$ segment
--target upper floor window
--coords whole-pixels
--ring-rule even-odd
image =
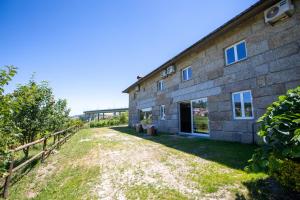
[[[250,90],[246,90],[248,91],[244,91],[233,93],[232,96],[233,108],[234,118],[237,119],[253,119],[253,110],[252,95]]]
[[[190,80],[192,77],[192,68],[190,67],[188,67],[182,70],[182,80],[185,81]]]
[[[227,65],[232,64],[245,59],[247,58],[247,55],[246,42],[243,40],[225,49],[226,66]]]
[[[161,105],[160,108],[160,118],[161,120],[165,120],[165,105]]]
[[[164,80],[161,80],[157,82],[157,87],[158,91],[161,91],[165,89],[165,85]]]

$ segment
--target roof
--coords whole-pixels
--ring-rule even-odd
[[[200,47],[224,33],[230,29],[236,27],[249,18],[254,16],[272,5],[279,1],[280,0],[259,0],[259,1],[248,8],[215,30],[192,45],[175,56],[160,66],[149,73],[145,76],[141,78],[137,81],[124,90],[123,93],[129,93],[129,90],[143,82],[159,72],[163,69],[173,64],[181,58],[191,52],[195,49]]]
[[[87,114],[102,113],[108,113],[119,112],[123,112],[128,111],[128,108],[116,108],[112,109],[107,109],[95,110],[85,111],[82,113]]]

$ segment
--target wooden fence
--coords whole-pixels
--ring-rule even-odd
[[[38,159],[41,158],[41,162],[45,162],[44,161],[50,154],[55,148],[59,148],[70,136],[78,131],[80,127],[78,126],[72,126],[67,129],[53,133],[37,140],[30,143],[25,144],[14,149],[10,150],[10,156],[9,167],[6,175],[4,176],[5,180],[3,188],[3,198],[7,198],[8,196],[8,191],[10,183],[13,173],[14,173],[19,170],[33,161]],[[27,148],[29,152],[29,148],[40,143],[43,143],[42,150],[33,156],[26,160],[16,166],[14,165],[15,161],[14,157],[15,153]],[[52,136],[53,138],[53,143],[49,148],[49,145],[47,149],[47,140],[48,142]]]

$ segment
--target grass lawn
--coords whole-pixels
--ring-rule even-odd
[[[165,134],[155,137],[151,137],[135,133],[132,129],[125,127],[116,127],[114,128],[104,128],[84,129],[75,135],[56,152],[47,159],[43,164],[37,163],[23,170],[23,174],[14,178],[10,191],[10,199],[136,199],[268,199],[286,199],[293,198],[266,175],[261,173],[255,174],[248,174],[243,170],[252,154],[255,146],[229,142],[223,142],[197,138],[188,138]]]

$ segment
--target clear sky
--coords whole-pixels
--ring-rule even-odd
[[[128,107],[128,95],[120,93],[136,80],[137,75],[143,76],[212,31],[256,2],[256,0],[219,0],[215,1],[197,0],[25,0],[0,0],[0,66],[7,65],[14,65],[18,67],[18,73],[8,90],[12,90],[17,83],[26,83],[34,72],[36,80],[48,80],[57,98],[66,98],[72,110],[72,114],[80,114],[85,110],[104,108]]]

